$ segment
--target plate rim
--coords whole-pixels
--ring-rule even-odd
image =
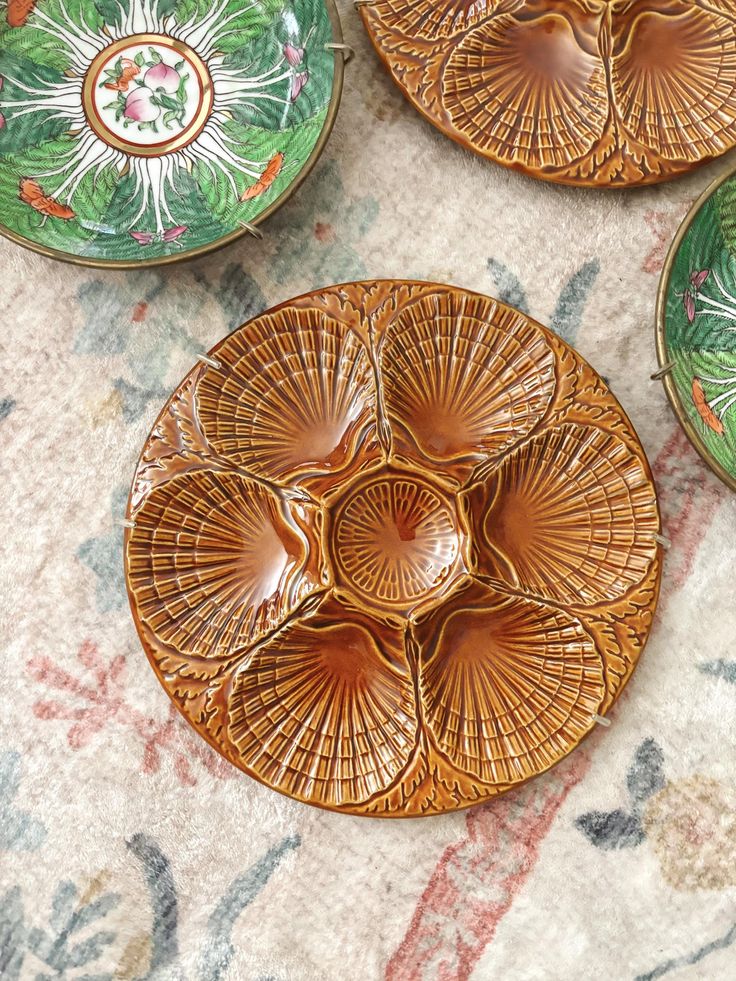
[[[0,219],[0,236],[29,251],[67,264],[89,268],[129,271],[171,265],[196,259],[214,253],[251,233],[247,227],[237,229],[224,236],[184,253],[141,260],[116,260],[74,255],[70,253],[34,242],[9,228]],[[297,175],[275,200],[249,223],[253,227],[257,227],[285,204],[311,173],[320,157],[331,135],[340,105],[344,83],[345,59],[341,50],[333,48],[334,71],[331,95],[324,123],[314,147]],[[340,44],[344,42],[341,22],[335,0],[322,0],[331,22],[332,43]]]
[[[736,166],[732,163],[711,180],[691,204],[668,248],[657,288],[654,325],[657,362],[659,371],[664,370],[671,360],[668,354],[665,322],[667,297],[674,263],[683,240],[703,206],[719,187],[731,178],[736,178]],[[672,378],[670,371],[666,371],[661,380],[671,408],[679,424],[693,447],[712,472],[733,491],[736,491],[736,471],[732,475],[713,457],[693,422],[688,416],[679,391]]]

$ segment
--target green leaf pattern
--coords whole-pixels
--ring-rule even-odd
[[[728,473],[736,477],[736,178],[723,183],[703,204],[693,219],[676,252],[667,284],[664,313],[664,334],[666,359],[674,364],[671,375],[680,402],[705,456],[713,459]]]
[[[228,0],[215,4],[208,0],[40,0],[21,28],[0,24],[0,190],[0,221],[9,232],[38,245],[74,256],[121,262],[161,258],[204,248],[252,223],[287,191],[310,160],[326,126],[333,89],[335,54],[324,47],[332,38],[332,23],[324,0]],[[203,129],[184,147],[152,157],[111,146],[89,127],[82,105],[86,68],[106,46],[140,32],[142,10],[160,24],[160,32],[175,36],[200,56],[212,78],[215,103]],[[161,51],[150,45],[134,55],[138,73],[116,91],[125,58],[112,59],[98,81],[100,116],[124,141],[135,142],[146,129],[164,141],[182,131],[188,87],[193,81],[184,57],[165,49],[162,63],[179,74],[179,85],[152,90],[140,88],[145,71],[161,61]],[[155,119],[130,119],[124,108],[131,91],[142,91],[159,112]]]

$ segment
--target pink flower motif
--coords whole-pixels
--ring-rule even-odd
[[[292,81],[290,99],[291,103],[295,102],[307,82],[309,78],[309,71],[304,71],[295,75]]]
[[[175,241],[188,231],[188,226],[177,226],[164,230],[162,238],[163,242],[168,242]]]
[[[154,104],[152,100],[154,94],[151,89],[144,86],[141,86],[134,89],[128,96],[125,103],[124,116],[127,118],[137,122],[150,122],[158,118],[161,111],[160,107]]]
[[[682,294],[683,300],[683,304],[689,324],[693,322],[696,312],[696,300],[700,289],[708,278],[710,271],[709,269],[704,269],[691,272],[689,279],[689,285]]]
[[[155,235],[151,232],[131,231],[130,234],[136,241],[142,247],[149,245],[154,241]]]
[[[304,56],[304,49],[295,47],[295,46],[287,42],[283,48],[283,53],[288,63],[291,67],[295,67],[300,64]]]
[[[149,69],[145,74],[143,79],[146,86],[153,90],[161,88],[168,94],[175,94],[180,84],[180,78],[179,74],[175,69],[161,62]]]
[[[162,719],[145,715],[126,699],[124,675],[126,663],[124,655],[118,655],[109,660],[103,658],[96,644],[87,639],[76,653],[82,668],[79,677],[59,667],[51,658],[43,656],[32,658],[28,665],[31,678],[55,691],[59,700],[37,700],[33,706],[33,714],[41,720],[64,720],[70,723],[67,733],[67,742],[72,750],[79,750],[88,745],[95,736],[109,724],[115,724],[132,732],[142,744],[141,770],[145,775],[159,772],[167,756],[179,781],[184,786],[194,786],[198,781],[191,765],[196,762],[215,778],[229,779],[235,776],[234,768],[216,754],[186,726],[173,704],[169,703],[167,715]]]
[[[151,244],[155,241],[167,242],[172,242],[177,240],[188,231],[188,226],[174,226],[161,232],[145,231],[130,231],[129,233],[142,248]]]
[[[708,278],[710,270],[708,269],[701,270],[692,272],[690,276],[690,282],[697,292],[700,288]]]
[[[79,649],[77,656],[83,667],[93,676],[94,684],[87,684],[60,668],[48,657],[33,658],[29,663],[30,674],[35,680],[66,694],[80,704],[73,706],[52,701],[40,700],[33,705],[34,714],[41,719],[66,719],[72,723],[66,735],[71,748],[77,750],[86,746],[94,735],[105,727],[108,722],[119,713],[123,705],[119,692],[119,684],[126,660],[120,654],[107,664],[101,659],[96,645],[86,640]]]

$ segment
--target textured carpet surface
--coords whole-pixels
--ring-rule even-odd
[[[342,3],[345,37],[356,48],[335,130],[318,167],[296,195],[264,228],[264,241],[245,240],[210,258],[163,271],[115,274],[59,265],[6,243],[0,244],[2,523],[0,537],[4,690],[0,736],[0,974],[3,978],[180,979],[451,981],[455,979],[717,979],[736,977],[736,665],[733,573],[736,499],[706,468],[681,433],[659,385],[648,380],[655,365],[653,322],[655,294],[665,249],[689,203],[723,166],[723,161],[666,186],[626,193],[581,192],[533,182],[472,157],[431,129],[402,100],[369,47],[351,5]],[[382,822],[332,815],[291,802],[228,768],[175,715],[139,648],[123,588],[120,519],[138,451],[164,399],[202,351],[263,308],[319,285],[364,277],[412,277],[452,283],[497,295],[553,327],[605,376],[639,431],[659,483],[666,532],[672,540],[656,622],[640,667],[612,715],[613,723],[547,776],[489,806],[427,821]]]

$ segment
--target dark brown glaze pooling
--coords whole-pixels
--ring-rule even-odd
[[[487,0],[435,3],[424,0],[369,0],[358,7],[372,41],[394,79],[417,109],[451,138],[491,160],[541,179],[585,186],[631,186],[667,180],[725,152],[736,144],[736,3],[728,0]]]
[[[169,400],[144,447],[131,492],[125,550],[129,596],[141,640],[163,685],[191,724],[231,762],[273,788],[310,804],[361,814],[408,816],[447,811],[489,798],[545,770],[571,751],[613,703],[633,670],[650,628],[659,585],[658,512],[649,466],[630,423],[600,378],[557,337],[519,312],[487,297],[434,284],[386,281],[335,286],[288,302],[241,327],[209,353],[213,363],[196,367]]]

